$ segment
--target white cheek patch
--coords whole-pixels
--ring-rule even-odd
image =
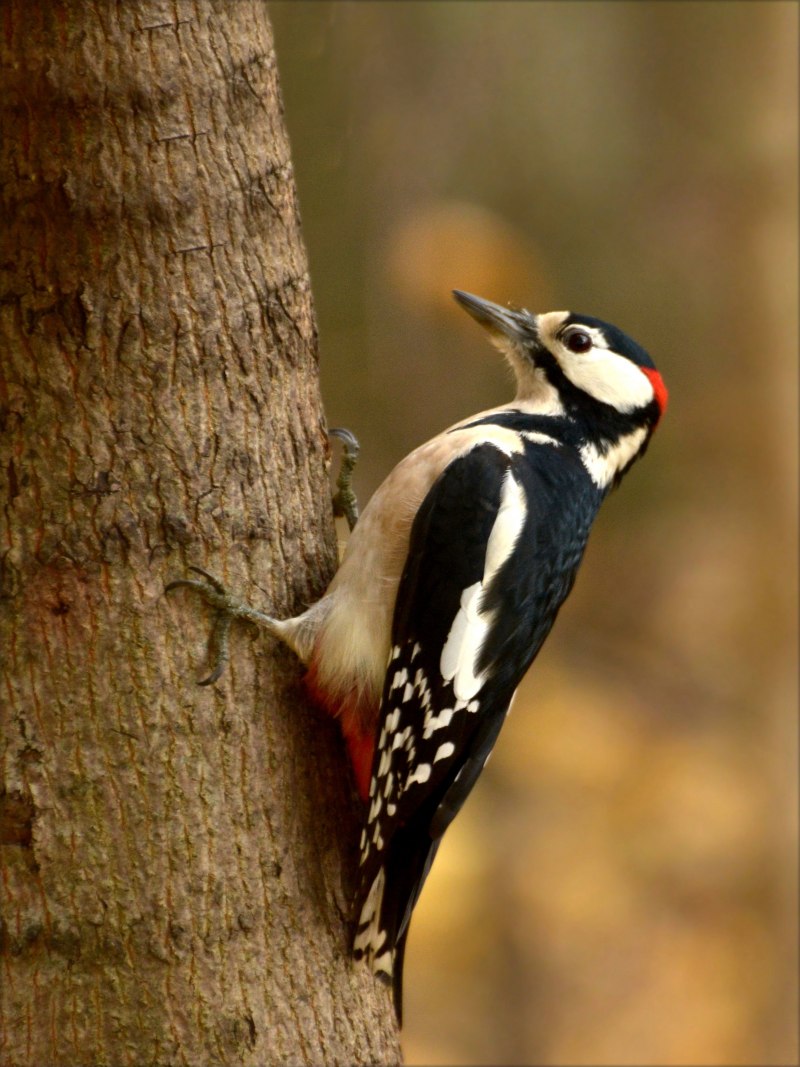
[[[584,355],[578,355],[563,349],[559,356],[562,369],[567,378],[579,389],[601,402],[612,406],[621,413],[627,413],[646,406],[653,401],[654,395],[652,384],[643,372],[631,361],[604,348],[596,348]]]
[[[497,572],[509,558],[515,547],[525,522],[527,511],[523,489],[509,470],[504,477],[500,505],[487,543],[483,578],[463,591],[459,610],[455,617],[441,654],[440,671],[445,681],[452,681],[457,701],[469,701],[480,690],[485,680],[485,672],[477,670],[477,663],[492,620],[491,612],[480,611],[480,601],[483,593]]]

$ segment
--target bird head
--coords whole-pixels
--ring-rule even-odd
[[[517,400],[539,402],[542,413],[563,414],[581,421],[624,423],[647,427],[648,437],[666,410],[668,394],[662,378],[647,352],[618,328],[594,317],[566,311],[556,311],[535,315],[524,309],[510,309],[456,289],[454,297],[490,334],[492,341],[509,362],[517,380]]]

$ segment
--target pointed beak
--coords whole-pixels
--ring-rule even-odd
[[[534,316],[526,311],[514,311],[477,296],[458,290],[453,290],[453,294],[457,302],[478,322],[493,334],[499,334],[513,341],[529,344],[538,340]]]

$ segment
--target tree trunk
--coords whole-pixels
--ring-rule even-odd
[[[0,506],[3,791],[0,797],[2,926],[1,1059],[4,1064],[234,1064],[394,1062],[400,1057],[388,992],[350,960],[347,923],[358,817],[337,727],[304,702],[298,664],[287,651],[235,629],[230,667],[216,688],[197,688],[210,613],[187,595],[163,596],[164,582],[198,563],[277,616],[295,613],[321,594],[335,567],[325,431],[318,388],[316,331],[268,20],[261,2],[57,4],[49,0],[6,0],[3,9],[0,402],[3,423]]]

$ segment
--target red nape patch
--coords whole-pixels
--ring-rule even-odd
[[[652,368],[645,368],[640,368],[651,383],[656,401],[659,407],[659,421],[666,411],[668,403],[668,392],[661,375],[658,371]]]

